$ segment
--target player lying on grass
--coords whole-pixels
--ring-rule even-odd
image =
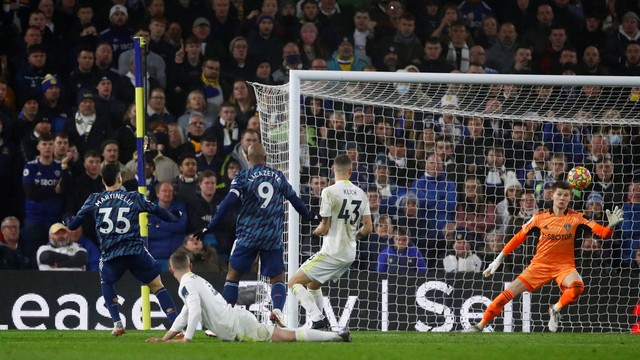
[[[603,238],[611,237],[614,227],[623,220],[623,211],[617,207],[613,211],[607,210],[608,227],[601,226],[595,222],[587,220],[579,213],[569,207],[569,203],[572,198],[572,190],[568,183],[563,181],[558,181],[552,186],[553,192],[553,207],[536,213],[508,243],[502,251],[483,273],[485,277],[493,275],[501,264],[504,257],[509,254],[525,241],[529,233],[536,231],[540,232],[536,253],[528,267],[499,295],[492,302],[487,308],[481,321],[463,332],[479,332],[496,317],[507,303],[526,290],[532,292],[540,288],[551,280],[555,280],[559,286],[562,294],[558,302],[549,308],[550,317],[548,325],[550,332],[557,332],[560,318],[560,311],[569,304],[575,302],[584,290],[584,284],[580,275],[576,270],[574,255],[574,243],[577,229],[582,227]]]
[[[191,272],[191,265],[188,254],[181,250],[177,250],[170,258],[170,270],[176,280],[180,283],[178,292],[185,304],[168,332],[161,338],[150,338],[146,342],[189,342],[193,337],[197,326],[200,322],[203,327],[212,331],[221,339],[225,341],[261,341],[284,342],[302,341],[307,342],[351,342],[350,331],[344,330],[339,333],[300,328],[298,329],[281,328],[259,322],[252,313],[244,309],[230,305],[214,288],[211,284],[201,277]],[[185,336],[181,339],[172,339],[183,330]]]

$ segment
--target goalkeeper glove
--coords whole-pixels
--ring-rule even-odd
[[[482,272],[485,277],[489,277],[493,275],[497,270],[502,263],[503,262],[504,254],[501,252],[487,268]]]
[[[202,241],[204,237],[210,231],[207,227],[203,228],[203,229],[195,231],[193,234],[194,237]]]
[[[174,210],[176,209],[170,211],[172,215],[173,215],[178,218],[180,218],[182,216],[182,212],[178,210]]]
[[[617,206],[611,211],[612,210],[606,210],[605,212],[608,220],[609,226],[610,228],[614,228],[619,222],[623,221],[624,211]]]

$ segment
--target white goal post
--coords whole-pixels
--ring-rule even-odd
[[[597,201],[606,208],[625,205],[627,188],[640,172],[640,113],[640,78],[628,77],[473,74],[458,74],[319,71],[293,70],[288,85],[272,86],[252,83],[258,102],[262,140],[268,153],[268,165],[284,171],[294,189],[311,193],[309,182],[312,177],[329,178],[330,156],[355,147],[366,179],[357,185],[379,196],[384,207],[374,220],[388,217],[393,228],[408,227],[410,240],[423,255],[428,268],[424,271],[377,271],[374,264],[361,264],[366,261],[375,262],[376,255],[359,246],[359,258],[344,279],[325,288],[325,310],[335,329],[345,325],[364,330],[458,331],[479,320],[486,305],[527,265],[533,255],[535,238],[529,237],[509,265],[487,280],[476,271],[447,270],[447,260],[462,267],[455,236],[472,244],[469,252],[477,254],[483,270],[495,254],[486,249],[508,241],[524,208],[506,194],[513,184],[513,197],[532,192],[536,203],[544,205],[544,190],[550,177],[561,178],[573,165],[587,165],[597,183],[597,168],[610,161],[616,180],[602,181],[574,194],[574,204],[580,212]],[[576,239],[576,269],[585,275],[586,290],[577,304],[569,305],[561,331],[625,332],[638,321],[631,312],[640,299],[636,266],[630,257],[640,239],[623,238],[619,225],[612,245],[589,237],[592,253],[583,239]],[[507,306],[489,331],[544,331],[546,306],[561,295],[554,282],[534,294],[526,293]],[[427,197],[418,187],[436,149],[436,140],[427,137],[426,132],[448,144],[455,154],[433,156],[441,170],[440,176],[450,182],[456,199],[452,208],[429,209]],[[290,278],[317,243],[302,249],[310,239],[296,211],[289,205],[285,235],[287,272]],[[286,316],[288,325],[295,327],[301,322],[300,309],[292,293],[287,298]],[[385,165],[394,181],[391,192],[382,194],[376,169]],[[543,168],[527,169],[538,146],[547,147]],[[597,138],[598,147],[607,142],[609,155],[595,154],[592,139]],[[404,206],[415,200],[418,215],[411,221]],[[470,180],[484,190],[470,196],[465,190]],[[487,159],[501,153],[507,166],[487,163]],[[370,116],[368,124],[354,125],[356,113]],[[343,128],[332,129],[334,117],[342,117]],[[532,133],[534,138],[515,139],[515,132]],[[504,147],[524,143],[523,153]],[[479,142],[474,142],[474,128],[482,127]],[[311,164],[300,164],[311,150]],[[561,160],[566,167],[561,170],[551,168]],[[376,134],[377,124],[382,124],[385,135]],[[397,155],[398,147],[406,147],[406,156]],[[357,134],[358,126],[374,133]],[[314,99],[322,103],[320,111],[312,104]],[[438,236],[438,251],[431,249]],[[470,199],[481,199],[483,203],[470,203]],[[589,215],[599,213],[590,206]],[[388,238],[393,249],[393,233]],[[476,223],[480,214],[484,223]]]

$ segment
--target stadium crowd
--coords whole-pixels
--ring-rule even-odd
[[[20,0],[4,1],[0,16],[0,216],[1,220],[0,269],[27,269],[68,267],[95,270],[100,251],[94,223],[72,232],[57,223],[80,208],[89,194],[103,189],[99,169],[105,164],[119,164],[128,190],[137,190],[134,89],[133,36],[142,36],[146,43],[146,123],[150,149],[143,154],[148,197],[165,209],[182,211],[182,219],[174,224],[149,216],[149,251],[166,265],[169,255],[181,245],[190,251],[202,271],[224,271],[234,238],[235,216],[230,212],[217,231],[201,243],[189,235],[207,225],[237,172],[247,168],[247,148],[261,139],[256,97],[247,80],[270,85],[287,83],[289,70],[389,71],[636,76],[640,74],[640,4],[628,1],[480,1],[398,0],[370,1],[365,8],[335,0],[94,0]],[[571,123],[516,121],[508,124],[485,117],[460,118],[445,112],[422,117],[412,112],[306,99],[301,124],[302,198],[317,213],[321,190],[329,184],[330,159],[345,151],[355,163],[351,180],[368,192],[375,233],[361,243],[355,268],[389,272],[419,272],[442,267],[447,272],[478,271],[537,210],[548,206],[550,186],[576,164],[590,168],[594,181],[588,189],[574,192],[574,207],[593,220],[604,221],[603,210],[622,205],[625,215],[621,233],[612,242],[588,237],[579,242],[582,261],[613,268],[640,266],[640,176],[640,127],[619,125],[581,126]],[[570,91],[539,87],[530,109],[544,116],[559,110],[550,105],[557,96],[580,104],[599,89],[585,87]],[[483,105],[490,114],[509,102],[512,89],[505,86]],[[63,259],[50,252],[42,260],[38,248],[74,246],[74,259]],[[308,256],[319,250],[319,242],[303,224],[302,252]],[[573,114],[616,119],[629,108],[612,106],[597,114]],[[442,94],[441,106],[455,108],[466,100],[453,94]],[[625,101],[640,101],[639,93],[630,93]],[[531,256],[524,246],[514,258]],[[58,242],[62,230],[72,242]],[[513,268],[525,262],[514,260]]]

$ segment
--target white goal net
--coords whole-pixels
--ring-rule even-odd
[[[533,213],[550,205],[549,185],[565,176],[573,166],[584,165],[592,174],[593,183],[581,192],[574,189],[572,207],[588,218],[607,226],[604,210],[619,206],[625,210],[625,219],[610,239],[602,239],[587,232],[575,234],[575,264],[587,287],[577,303],[564,308],[560,332],[628,332],[638,321],[640,255],[635,255],[640,241],[640,79],[608,77],[294,71],[289,84],[276,87],[252,83],[257,95],[263,143],[267,149],[269,165],[284,171],[307,205],[318,213],[321,189],[332,183],[331,164],[336,155],[346,153],[355,161],[351,181],[368,192],[375,232],[359,244],[356,261],[340,281],[324,286],[325,312],[335,330],[345,326],[361,330],[408,330],[449,332],[463,329],[480,320],[487,305],[528,265],[535,252],[536,236],[531,235],[507,260],[492,278],[483,278],[481,272]],[[555,303],[562,293],[552,281],[534,293],[525,293],[507,305],[487,331],[546,331],[548,305]],[[321,240],[311,236],[311,227],[294,212],[288,215],[288,227],[284,236],[289,274],[321,247]],[[306,322],[305,315],[290,294],[287,307],[289,327]]]

